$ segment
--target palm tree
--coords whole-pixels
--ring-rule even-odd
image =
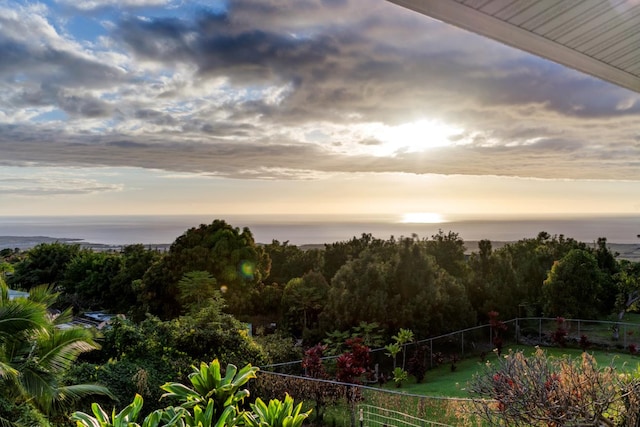
[[[29,298],[8,299],[8,286],[0,277],[0,397],[17,405],[27,404],[32,406],[45,415],[52,416],[68,410],[75,401],[87,395],[96,394],[110,395],[108,388],[92,384],[66,385],[62,383],[62,376],[71,366],[81,353],[98,348],[91,330],[74,327],[63,329],[58,326],[71,320],[71,312],[67,310],[55,318],[48,311],[57,296],[44,287],[32,288]],[[0,424],[8,424],[8,421],[0,418]]]

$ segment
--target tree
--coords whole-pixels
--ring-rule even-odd
[[[599,237],[597,241],[594,254],[596,258],[598,266],[602,273],[602,277],[601,290],[599,296],[600,304],[599,308],[601,312],[609,314],[612,308],[616,305],[617,291],[616,275],[620,269],[619,262],[615,259],[619,254],[611,251],[607,244],[607,238]]]
[[[439,232],[431,237],[431,239],[425,242],[427,253],[435,258],[437,264],[454,277],[459,278],[465,278],[467,265],[464,254],[465,250],[464,241],[459,236],[459,234],[451,231],[445,234],[441,229]]]
[[[640,263],[623,260],[620,264],[619,272],[615,274],[613,278],[615,282],[617,290],[615,307],[614,309],[617,313],[618,320],[622,321],[625,313],[636,306],[637,302],[640,301]],[[619,339],[619,328],[614,328],[614,339]]]
[[[308,329],[317,326],[318,321],[318,317],[326,303],[329,287],[323,275],[318,272],[309,272],[302,277],[291,279],[287,284],[284,290],[282,300],[282,306],[287,308],[289,325],[302,332],[303,338]]]
[[[256,291],[256,287],[268,274],[271,262],[263,249],[255,243],[253,236],[248,227],[242,230],[233,227],[222,220],[216,220],[210,224],[189,229],[172,244],[167,254],[146,272],[142,281],[140,299],[148,311],[165,319],[177,317],[182,309],[176,304],[178,292],[177,284],[185,273],[192,271],[207,271],[215,280],[227,301],[229,312],[236,314],[251,312],[250,297]]]
[[[625,259],[621,264],[619,272],[614,276],[618,293],[617,294],[616,309],[618,316],[618,320],[622,320],[625,313],[637,303],[640,299],[640,263],[627,261]]]
[[[51,294],[46,287],[31,288],[29,298],[8,299],[8,287],[0,277],[0,398],[18,405],[32,406],[42,413],[51,416],[63,413],[75,402],[86,395],[101,394],[110,395],[107,388],[91,384],[64,384],[63,376],[81,354],[98,348],[91,331],[80,327],[60,329],[57,325],[71,321],[71,313],[68,309],[53,320],[49,314],[48,309],[55,301],[57,295]]]
[[[555,261],[559,260],[567,254],[572,249],[588,250],[586,244],[566,238],[562,235],[552,236],[545,232],[540,232],[535,239],[523,239],[517,242],[508,244],[492,252],[490,261],[491,269],[490,280],[485,287],[488,291],[485,304],[473,303],[481,307],[481,316],[492,310],[499,309],[505,318],[509,318],[519,316],[520,307],[525,307],[530,315],[541,314],[545,303],[543,292],[543,283],[547,278],[548,273]]]
[[[344,331],[363,322],[377,322],[388,335],[402,328],[408,328],[414,331],[417,337],[424,337],[462,324],[467,327],[474,317],[464,287],[459,281],[437,265],[433,257],[428,254],[422,242],[409,238],[393,241],[363,250],[358,257],[348,262],[339,269],[332,280],[326,305],[321,317],[321,325],[325,331],[335,330]]]
[[[207,271],[192,271],[185,274],[182,279],[178,282],[178,302],[186,313],[196,313],[207,306],[212,304],[216,300],[220,300],[221,296],[221,292],[216,287],[216,280]]]
[[[593,255],[589,251],[578,249],[573,249],[552,267],[544,284],[545,311],[548,315],[572,318],[595,318],[598,313],[599,302],[598,297],[600,293],[602,278],[602,274]]]
[[[403,359],[402,368],[405,371],[406,363],[406,348],[408,344],[414,341],[414,335],[412,331],[408,329],[401,328],[396,335],[392,337],[396,342],[396,344],[402,348]]]
[[[371,234],[363,233],[359,238],[353,237],[350,241],[337,242],[330,244],[325,244],[323,260],[322,272],[328,282],[331,282],[334,276],[342,266],[351,260],[357,259],[365,249],[372,249],[379,248],[387,244],[384,240],[376,239]]]
[[[109,301],[109,305],[105,307],[116,313],[129,313],[137,310],[137,290],[133,285],[135,281],[141,280],[148,269],[162,257],[161,253],[155,250],[146,248],[141,244],[124,246],[120,255],[122,260],[120,270],[111,280],[109,291],[112,299]]]
[[[481,314],[484,304],[489,298],[488,294],[493,287],[490,284],[493,274],[492,243],[488,240],[481,240],[478,244],[478,252],[472,253],[469,259],[469,263],[470,277],[467,283],[467,293],[470,301],[476,313]]]
[[[378,322],[385,330],[396,329],[396,322],[402,322],[396,310],[401,297],[391,290],[388,278],[388,266],[374,250],[366,250],[357,258],[350,261],[341,267],[332,280],[327,300],[327,304],[321,316],[321,323],[325,331],[337,330],[342,331],[347,330],[361,321],[372,322]],[[386,316],[387,310],[396,314],[394,317]]]
[[[26,289],[43,284],[47,284],[54,286],[58,285],[63,279],[68,264],[80,251],[80,246],[76,244],[66,244],[57,242],[55,243],[43,243],[38,245],[27,251],[25,258],[16,264],[14,274],[8,280],[9,285]]]
[[[79,251],[74,258],[67,263],[63,278],[60,282],[66,301],[70,302],[79,311],[91,309],[102,309],[112,306],[112,302],[120,296],[111,293],[113,279],[121,272],[122,260],[119,254],[103,252],[95,252],[89,249]]]
[[[301,277],[311,271],[318,271],[322,265],[322,252],[317,249],[300,249],[298,246],[290,245],[288,241],[281,243],[277,240],[273,240],[272,243],[265,245],[264,249],[271,261],[271,267],[268,276],[265,277],[264,282],[269,284],[275,283],[284,285],[294,278]]]

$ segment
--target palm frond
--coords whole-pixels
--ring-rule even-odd
[[[72,328],[63,330],[59,329],[54,329],[52,334],[47,334],[39,335],[37,339],[38,347],[38,362],[42,368],[52,371],[59,372],[66,370],[72,365],[80,354],[99,348],[99,345],[93,341],[93,333],[89,330],[82,328]]]
[[[47,413],[49,408],[46,405],[42,406],[38,403],[43,402],[51,401],[56,393],[57,380],[54,375],[40,369],[36,366],[27,365],[22,368],[18,381],[21,387],[24,399],[29,399],[38,405],[40,410]]]
[[[95,384],[78,384],[74,385],[62,386],[55,389],[55,394],[51,395],[48,402],[44,402],[39,396],[35,400],[38,406],[42,408],[48,408],[46,414],[66,413],[74,409],[75,404],[82,399],[89,396],[98,395],[106,396],[113,400],[117,399],[106,386]]]
[[[1,306],[8,302],[9,298],[8,293],[9,289],[6,283],[2,277],[1,275],[0,277],[0,306]]]
[[[24,299],[17,299],[0,305],[0,341],[8,337],[12,337],[22,333],[45,329],[48,325],[47,312],[43,305],[35,302]]]
[[[3,362],[5,361],[0,360],[0,378],[3,379],[16,379],[19,375],[19,371],[16,369],[9,363]]]
[[[0,416],[0,427],[16,427],[16,423],[15,425],[12,421]]]
[[[51,308],[58,298],[61,293],[54,292],[51,285],[44,284],[44,285],[35,286],[29,290],[29,295],[28,299],[35,302],[42,304],[47,308]]]
[[[57,316],[53,317],[52,323],[55,325],[59,325],[67,323],[70,323],[73,319],[73,311],[71,307],[70,307],[61,312]]]

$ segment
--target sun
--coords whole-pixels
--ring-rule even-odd
[[[399,152],[412,153],[440,147],[453,146],[452,137],[462,134],[462,130],[457,128],[437,121],[425,120],[420,120],[413,122],[406,123],[399,125],[386,127],[377,137],[382,141],[382,145],[387,151],[394,152]]]
[[[402,215],[401,223],[419,223],[436,224],[446,222],[446,221],[441,214],[430,212],[420,212],[416,213],[406,213]]]

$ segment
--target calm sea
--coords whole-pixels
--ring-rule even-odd
[[[456,232],[466,241],[486,239],[494,241],[511,241],[534,237],[542,230],[552,234],[560,234],[589,243],[596,241],[598,237],[606,237],[609,243],[640,243],[640,216],[522,219],[493,219],[458,220],[436,224],[404,224],[389,216],[354,217],[320,216],[195,216],[85,216],[63,217],[0,217],[0,236],[44,236],[52,238],[71,238],[86,242],[113,245],[141,243],[148,244],[164,244],[172,242],[189,228],[220,218],[235,227],[249,227],[258,243],[269,243],[273,240],[286,241],[296,245],[329,243],[346,240],[364,233],[370,233],[375,237],[387,239],[391,236],[395,237],[416,235],[421,238],[430,237],[439,230]]]

